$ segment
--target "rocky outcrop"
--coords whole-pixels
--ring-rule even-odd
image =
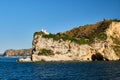
[[[32,54],[32,60],[35,61],[69,61],[73,60],[78,61],[92,61],[92,55],[98,53],[99,53],[103,56],[104,60],[118,60],[119,58],[115,53],[113,49],[109,46],[111,46],[109,43],[105,42],[101,42],[95,43],[88,45],[89,44],[80,45],[73,42],[67,41],[63,41],[61,42],[55,41],[52,39],[48,39],[42,38],[40,35],[38,39],[40,42],[39,44],[39,41],[36,45],[32,46],[35,47],[36,51],[35,51],[33,56]],[[43,49],[43,48],[52,50],[53,51],[55,55],[51,56],[39,55],[38,54],[41,49]],[[52,47],[53,46],[55,47]]]
[[[32,48],[28,49],[26,49],[14,50],[13,49],[7,50],[4,52],[4,56],[31,56],[32,54]]]
[[[33,53],[31,57],[31,58],[33,62],[40,61],[88,61],[105,60],[119,60],[120,58],[120,23],[118,20],[117,22],[115,21],[110,20],[106,21],[100,22],[94,25],[88,25],[88,29],[86,26],[84,27],[75,28],[75,29],[68,31],[64,33],[60,33],[52,35],[53,34],[46,34],[43,32],[38,32],[34,34],[34,37],[32,45],[33,49],[32,51]],[[83,32],[78,32],[81,31]],[[49,53],[50,51],[50,55]],[[51,53],[52,51],[52,55]],[[78,33],[80,34],[77,34]]]
[[[111,36],[115,38],[120,39],[120,22],[112,22],[106,32],[109,39]]]
[[[19,62],[32,62],[31,59],[31,57],[27,57],[25,58],[21,58],[18,60],[16,61]]]

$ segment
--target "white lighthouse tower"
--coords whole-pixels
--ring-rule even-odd
[[[49,33],[44,29],[41,30],[41,31],[46,34],[49,35]]]

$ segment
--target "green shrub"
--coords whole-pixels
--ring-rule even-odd
[[[53,51],[51,50],[45,49],[41,49],[39,53],[37,54],[40,55],[44,55],[49,56],[50,55],[54,55]]]
[[[111,36],[112,39],[114,43],[120,45],[120,40]]]
[[[80,44],[84,44],[89,43],[87,42],[89,41],[84,38],[80,38],[79,42]]]
[[[76,38],[68,36],[64,34],[65,35],[56,34],[52,34],[50,33],[49,35],[45,34],[42,32],[35,32],[34,36],[35,35],[42,35],[42,37],[46,38],[50,39],[48,38],[53,38],[53,40],[60,41],[62,38],[63,41],[67,41],[68,40],[72,42],[74,42],[78,44],[85,44],[89,43],[89,44],[93,43],[95,39],[100,40],[106,40],[107,39],[107,35],[103,32],[99,33],[91,34],[88,39],[84,38],[85,37],[80,38]]]
[[[54,34],[50,34],[48,35],[44,35],[41,37],[48,38],[53,38],[53,40],[57,40],[57,41],[61,39],[64,41],[70,40],[68,41],[74,42],[80,44],[84,44],[88,42],[84,39],[86,38],[75,39],[77,38],[70,37],[66,35],[58,36],[60,35]]]
[[[120,46],[118,45],[114,46],[113,45],[113,50],[114,50],[116,55],[120,58]]]
[[[58,35],[54,34],[49,33],[51,34],[47,35],[42,35],[42,37],[47,38],[53,38],[53,40],[60,40],[60,37]]]
[[[41,30],[40,32],[36,32],[35,31],[34,36],[37,35],[44,35],[44,34]]]
[[[90,36],[89,41],[90,43],[94,42],[95,39],[100,40],[106,40],[107,39],[107,35],[103,32],[102,33],[98,33],[91,35]]]

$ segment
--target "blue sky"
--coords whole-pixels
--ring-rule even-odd
[[[33,33],[36,31],[40,31],[43,28],[52,33],[63,32],[65,31],[81,25],[90,24],[103,20],[104,18],[108,19],[112,19],[115,18],[120,19],[120,0],[0,0],[0,53],[2,53],[7,49],[22,49],[31,48],[32,46]]]

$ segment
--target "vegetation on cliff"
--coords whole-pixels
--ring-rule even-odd
[[[113,47],[114,50],[119,57],[120,57],[120,40],[116,38],[113,38],[111,35],[112,40],[115,45]]]
[[[46,55],[47,56],[54,55],[53,51],[51,50],[45,49],[41,49],[38,54],[39,55]]]
[[[98,41],[100,40],[105,41],[107,38],[107,36],[105,32],[106,30],[113,21],[115,21],[119,22],[120,20],[115,19],[113,20],[104,20],[100,22],[98,22],[95,24],[90,24],[89,26],[89,24],[82,26],[77,27],[79,28],[74,28],[71,30],[67,31],[63,33],[51,34],[52,33],[48,34],[44,34],[41,30],[41,32],[36,32],[35,31],[34,36],[37,35],[42,35],[42,37],[47,38],[53,38],[53,40],[58,40],[56,41],[60,40],[58,41],[62,40],[65,41],[70,40],[68,41],[74,42],[80,44],[90,44],[96,41],[96,40]]]
[[[78,28],[74,28],[71,30],[67,31],[64,33],[63,34],[76,38],[84,38],[82,37],[87,38],[89,39],[92,35],[97,34],[104,33],[109,26],[113,21],[118,22],[120,22],[120,20],[114,19],[112,20],[105,20],[98,22],[95,24],[90,24],[89,26],[89,24],[82,26],[76,27]]]

